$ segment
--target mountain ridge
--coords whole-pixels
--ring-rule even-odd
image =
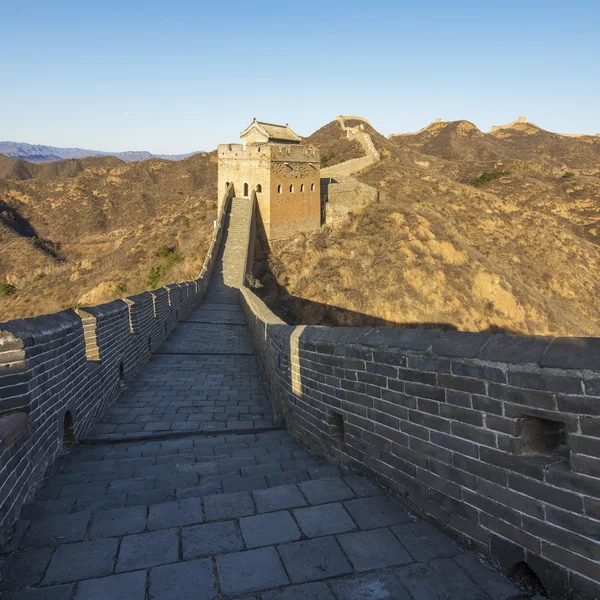
[[[194,152],[179,154],[154,154],[147,151],[135,151],[111,152],[70,147],[61,147],[10,141],[0,141],[0,153],[10,158],[22,159],[34,163],[50,162],[68,159],[81,159],[91,157],[113,156],[125,162],[134,162],[156,158],[167,160],[181,160],[199,152]]]

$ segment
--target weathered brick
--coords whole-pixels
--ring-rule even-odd
[[[441,447],[420,439],[413,437],[411,437],[409,441],[409,447],[416,452],[422,453],[426,456],[434,458],[442,462],[451,463],[451,455]]]
[[[398,371],[398,379],[405,381],[415,382],[435,386],[437,381],[436,373],[425,372],[408,369],[404,369],[400,368]]]
[[[597,370],[600,363],[600,338],[588,338],[565,337],[554,339],[540,362],[541,367],[548,367],[566,369],[582,369]]]
[[[463,455],[458,453],[453,453],[453,464],[458,468],[482,479],[490,481],[499,485],[506,485],[507,475],[503,469],[497,468],[485,463]]]
[[[440,388],[422,384],[410,382],[406,382],[404,388],[406,394],[436,400],[440,402],[444,402],[445,398],[444,390],[440,389]]]
[[[483,426],[483,415],[480,411],[471,410],[447,404],[442,404],[440,407],[440,415],[448,419],[455,420],[470,424],[472,425]]]
[[[390,390],[382,390],[382,399],[388,402],[402,406],[408,408],[416,408],[417,404],[416,399],[412,396],[407,395],[403,393]]]
[[[431,442],[442,447],[476,459],[479,455],[479,446],[469,441],[458,438],[454,436],[432,431],[431,434]]]
[[[573,553],[561,546],[560,547],[544,541],[541,545],[541,553],[545,558],[558,564],[565,568],[570,569],[587,577],[592,579],[597,578],[598,568],[598,563],[578,554]]]
[[[572,452],[584,454],[593,457],[600,457],[600,438],[590,437],[572,434],[573,435],[569,435],[569,446]]]
[[[497,534],[514,542],[525,549],[538,554],[541,552],[541,545],[538,538],[523,531],[520,526],[514,526],[484,512],[480,513],[480,521],[482,526]]]
[[[564,463],[556,463],[547,466],[546,481],[551,485],[556,486],[566,491],[573,491],[577,494],[582,494],[591,496],[595,498],[600,498],[600,479],[596,477],[591,477],[578,473],[572,472],[569,466]],[[573,502],[580,499],[578,495],[570,494],[573,498]],[[580,513],[580,510],[575,511]]]
[[[508,383],[513,386],[547,391],[576,394],[581,392],[582,388],[581,380],[576,378],[560,377],[543,373],[513,372],[508,371]]]
[[[509,473],[508,478],[508,484],[510,488],[528,496],[558,507],[575,512],[582,512],[582,502],[581,498],[561,489],[557,488],[515,473]]]
[[[385,377],[397,378],[398,372],[398,368],[384,364],[380,364],[376,362],[366,362],[366,372],[376,374]]]
[[[437,359],[426,357],[417,357],[409,356],[407,359],[407,366],[411,369],[443,373],[450,373],[450,362],[446,360]]]
[[[524,390],[503,385],[491,383],[488,386],[488,391],[487,395],[493,398],[527,406],[551,410],[556,410],[556,400],[553,393],[533,390]]]
[[[595,478],[600,472],[600,457],[593,457],[580,454],[571,453],[570,458],[571,467],[576,472],[584,474]]]
[[[410,422],[415,423],[424,427],[446,433],[450,433],[450,421],[427,413],[410,410],[409,413],[409,418]]]
[[[446,390],[446,402],[453,405],[460,406],[466,408],[472,408],[471,395],[466,392],[457,391],[453,390]]]
[[[492,367],[480,365],[476,365],[467,363],[453,362],[452,365],[452,375],[473,378],[502,383],[506,383],[506,375],[504,371],[500,369]]]
[[[484,381],[482,381],[465,377],[459,377],[452,375],[439,374],[438,377],[438,385],[445,388],[454,389],[476,394],[486,394],[486,385]]]
[[[544,472],[549,459],[542,457],[522,457],[485,447],[480,447],[480,457],[482,461],[487,462],[495,466],[505,469],[510,472],[516,472],[540,480],[544,480]]]
[[[441,463],[432,459],[429,463],[429,469],[437,475],[460,486],[468,488],[473,490],[477,489],[477,478],[471,474],[458,468],[453,464]]]
[[[453,435],[481,444],[494,447],[496,446],[496,437],[494,433],[481,427],[478,427],[455,421],[451,421],[451,431]]]
[[[479,359],[507,363],[538,363],[546,351],[552,339],[549,337],[531,336],[499,334],[492,336],[485,346],[478,354]]]
[[[466,502],[487,514],[507,522],[517,527],[521,526],[521,514],[507,506],[482,495],[467,490],[463,490],[463,497]]]
[[[600,397],[600,379],[593,379],[584,381],[585,393],[589,395]]]
[[[557,397],[558,410],[562,412],[590,415],[600,415],[600,399],[588,396],[574,395],[565,395],[559,394]]]

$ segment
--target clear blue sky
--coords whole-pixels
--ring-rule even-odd
[[[384,134],[417,130],[437,117],[450,120],[466,118],[484,130],[523,115],[550,131],[600,133],[600,1],[592,0],[449,1],[308,1],[282,2],[257,0],[252,2],[201,0],[191,2],[138,0],[4,2],[0,18],[0,139],[114,151],[135,150],[175,153],[216,148],[217,143],[234,141],[253,117],[272,122],[288,122],[300,135],[307,135],[340,114],[357,114],[367,117]]]

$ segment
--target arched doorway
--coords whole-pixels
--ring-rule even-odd
[[[244,197],[248,197],[249,193],[249,187],[248,183],[245,183],[244,186]]]

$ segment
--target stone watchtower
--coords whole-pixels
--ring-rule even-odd
[[[292,131],[290,127],[259,122],[255,120],[240,134],[241,144],[222,144],[218,146],[218,199],[220,212],[228,183],[233,184],[235,197],[248,197],[255,191],[260,216],[267,238],[271,240],[319,229],[321,222],[320,183],[320,151],[300,144],[301,138]]]

